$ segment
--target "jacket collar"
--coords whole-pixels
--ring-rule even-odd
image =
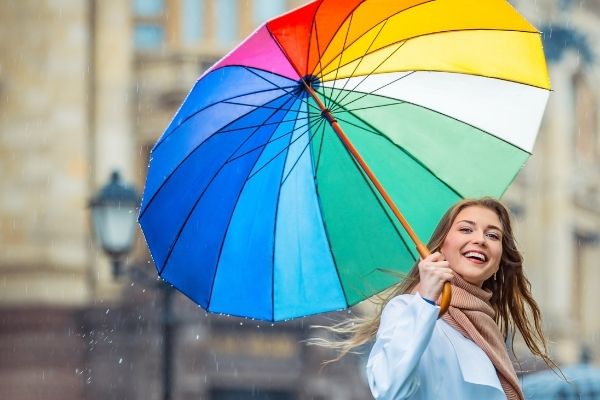
[[[454,348],[457,359],[464,381],[474,384],[490,386],[496,388],[504,393],[494,367],[488,356],[471,340],[465,337],[459,332],[444,321],[439,320],[439,326]]]

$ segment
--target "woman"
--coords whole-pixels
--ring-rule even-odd
[[[375,318],[348,321],[333,328],[335,332],[351,335],[349,339],[335,345],[342,350],[341,357],[353,348],[367,342],[376,334],[376,339],[367,362],[367,374],[372,393],[376,399],[524,399],[517,376],[508,355],[505,343],[509,332],[515,333],[515,328],[519,330],[531,352],[540,357],[553,369],[557,366],[547,357],[547,349],[541,326],[540,310],[531,295],[530,284],[523,273],[522,258],[516,247],[507,210],[500,202],[491,198],[464,200],[455,205],[443,216],[428,245],[433,254],[418,262],[403,282],[394,288],[383,309]],[[446,280],[452,283],[453,295],[449,311],[438,320],[439,307],[435,303]]]

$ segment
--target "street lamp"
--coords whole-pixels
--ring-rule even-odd
[[[118,277],[121,273],[121,267],[123,263],[123,259],[131,250],[134,244],[137,215],[136,208],[139,203],[139,198],[134,188],[124,184],[118,171],[113,171],[110,178],[110,182],[103,187],[90,202],[93,226],[96,238],[104,251],[111,258],[113,269],[113,276]]]
[[[137,213],[136,209],[140,200],[134,187],[123,184],[119,171],[113,171],[109,183],[102,187],[90,202],[92,221],[96,239],[106,254],[111,258],[113,269],[113,277],[118,278],[122,272],[123,259],[133,248],[137,218]],[[174,336],[173,332],[175,323],[172,312],[172,305],[174,289],[169,285],[161,281],[152,281],[151,286],[159,289],[162,293],[162,318],[161,322],[163,333],[163,349],[162,353],[163,377],[163,400],[171,400],[172,380]],[[132,273],[132,269],[128,269],[128,273]]]

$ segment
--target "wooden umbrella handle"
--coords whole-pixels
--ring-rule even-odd
[[[440,309],[438,318],[439,317],[443,316],[447,311],[450,304],[451,299],[452,295],[452,288],[450,282],[446,281],[444,284],[439,302]]]
[[[450,282],[445,282],[443,286],[442,292],[440,298],[438,299],[438,303],[440,307],[440,312],[439,310],[438,318],[443,316],[447,311],[450,304],[451,299],[452,295],[452,288]],[[428,257],[431,253],[427,247],[423,243],[419,241],[418,243],[415,242],[417,250],[422,258]]]

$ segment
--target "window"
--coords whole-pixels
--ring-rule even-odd
[[[239,32],[238,33],[239,20],[238,22],[239,12],[238,8],[239,0],[219,0],[215,1],[216,15],[216,35],[217,41],[221,44],[229,45],[235,42],[238,38]]]
[[[205,34],[204,28],[204,24],[205,0],[182,0],[182,7],[181,16],[182,24],[181,28],[183,44],[186,46],[192,46],[201,41]]]
[[[136,49],[143,50],[147,50],[160,49],[164,42],[164,29],[161,25],[140,23],[136,24],[134,34],[134,42]]]
[[[160,17],[164,10],[164,0],[133,0],[133,4],[135,15],[139,17]]]
[[[163,19],[165,11],[165,4],[164,0],[132,0],[134,16],[134,45],[136,49],[144,51],[151,50],[157,50],[163,47],[165,40],[165,29],[163,23]]]
[[[268,20],[281,14],[286,11],[286,2],[283,0],[254,0],[253,3],[253,11],[252,9],[253,22],[255,26],[259,26]]]

